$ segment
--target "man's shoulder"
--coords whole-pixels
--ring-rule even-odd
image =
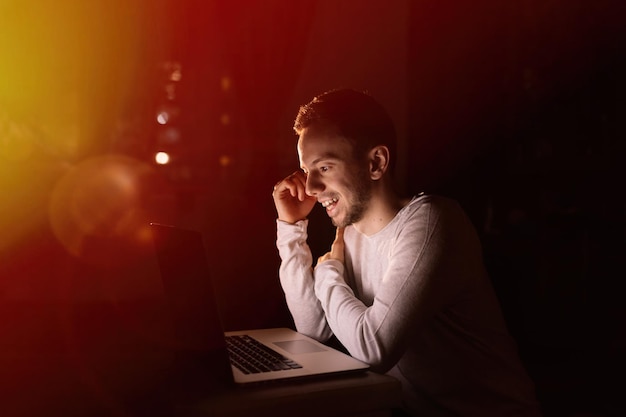
[[[410,202],[399,214],[398,218],[398,222],[405,225],[411,223],[422,223],[426,222],[430,224],[438,223],[453,224],[464,223],[467,216],[464,210],[457,200],[447,196],[435,194],[422,193],[414,197]]]
[[[442,210],[458,210],[460,207],[457,201],[449,197],[437,194],[422,192],[413,197],[407,205],[406,208],[410,211],[423,209]]]

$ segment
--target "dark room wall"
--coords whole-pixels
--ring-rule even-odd
[[[415,168],[408,177],[410,187],[451,195],[459,200],[469,213],[482,236],[485,258],[509,325],[536,383],[548,415],[571,415],[586,411],[595,415],[619,415],[624,412],[615,383],[625,370],[626,310],[619,298],[622,277],[626,276],[624,256],[626,252],[624,181],[626,98],[626,9],[621,1],[561,1],[475,2],[463,4],[445,1],[425,8],[412,2],[409,62],[410,84],[409,165]]]

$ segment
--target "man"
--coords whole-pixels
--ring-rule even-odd
[[[402,382],[405,411],[414,416],[540,416],[533,386],[520,361],[515,344],[507,332],[497,299],[483,265],[479,239],[468,218],[455,202],[444,197],[421,195],[404,200],[395,189],[391,174],[394,156],[395,131],[390,118],[382,106],[366,93],[342,88],[322,94],[300,108],[294,128],[299,137],[298,150],[301,170],[290,175],[274,186],[273,197],[277,211],[277,245],[281,259],[280,278],[288,306],[298,331],[324,342],[334,335],[352,356],[370,364],[374,371],[391,374]],[[312,255],[307,243],[307,217],[316,203],[320,203],[338,230],[330,251],[319,259],[312,269]]]

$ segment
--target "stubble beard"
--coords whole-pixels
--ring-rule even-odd
[[[354,187],[352,193],[354,200],[347,209],[347,213],[340,222],[332,218],[332,222],[335,227],[344,227],[356,223],[362,219],[369,205],[370,199],[372,192],[370,185],[362,176],[356,176],[353,181]]]

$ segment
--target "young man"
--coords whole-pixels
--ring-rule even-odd
[[[497,299],[484,268],[479,240],[468,218],[454,201],[439,196],[421,195],[405,200],[395,190],[391,173],[395,151],[395,130],[389,116],[379,103],[366,93],[346,89],[326,92],[300,108],[294,128],[299,137],[298,150],[301,170],[290,175],[274,186],[273,196],[277,212],[277,245],[281,259],[280,278],[288,306],[298,331],[324,342],[334,335],[353,356],[370,364],[374,371],[391,374],[402,382],[406,412],[416,416],[540,416],[533,386],[520,361],[515,344],[507,332]],[[330,251],[319,259],[313,269],[312,255],[307,243],[307,217],[316,203],[321,204],[338,230]]]

